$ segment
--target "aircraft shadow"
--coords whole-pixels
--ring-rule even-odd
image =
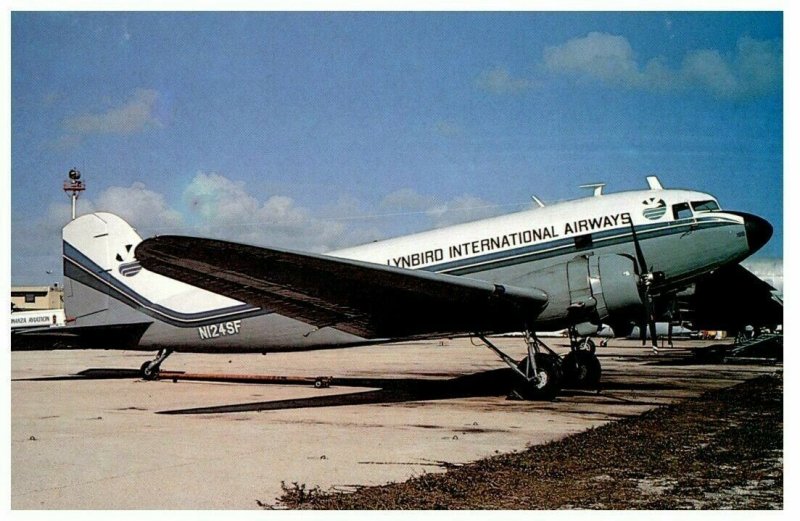
[[[499,396],[510,393],[516,377],[510,369],[502,368],[443,380],[439,380],[404,378],[400,379],[388,378],[333,378],[331,384],[335,386],[360,387],[378,387],[379,389],[342,394],[283,400],[193,408],[160,412],[159,414],[212,414],[339,406],[404,402],[424,400],[437,400],[466,397]]]
[[[369,387],[378,389],[331,395],[316,396],[304,398],[212,406],[162,411],[157,414],[173,415],[216,414],[343,406],[351,405],[382,404],[451,399],[456,398],[510,395],[518,377],[508,368],[500,368],[447,379],[333,377],[330,384],[337,387]],[[72,375],[18,379],[22,381],[67,381],[105,379],[140,379],[140,371],[133,369],[109,368],[90,368]],[[618,382],[606,380],[602,382],[600,392],[640,390],[666,390],[675,387],[667,383],[653,382]],[[590,396],[597,394],[598,390],[568,389],[561,390],[560,397]]]
[[[335,386],[378,387],[379,389],[340,394],[293,399],[211,406],[175,410],[161,411],[157,414],[174,415],[235,413],[372,404],[384,404],[419,401],[442,400],[456,398],[491,396],[505,396],[511,393],[518,377],[509,369],[501,368],[445,380],[376,378],[333,378],[331,384]],[[608,392],[638,390],[670,390],[674,385],[655,382],[609,382],[601,384],[600,393]],[[559,395],[564,397],[595,396],[599,391],[595,389],[565,389]]]
[[[122,368],[93,368],[81,371],[72,375],[40,377],[13,379],[11,381],[62,381],[77,380],[110,379],[121,379],[140,378],[141,374],[139,370]]]
[[[601,382],[601,392],[606,391],[659,391],[674,390],[679,388],[679,386],[671,383],[651,382],[639,381],[633,382],[622,381],[618,382],[606,380]]]

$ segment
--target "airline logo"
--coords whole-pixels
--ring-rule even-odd
[[[121,274],[126,277],[133,277],[141,271],[142,267],[138,261],[133,261],[121,264],[120,264],[118,269]]]
[[[666,204],[663,199],[658,199],[653,197],[643,201],[645,207],[643,210],[643,216],[650,220],[657,220],[664,216],[667,209]]]
[[[126,277],[132,277],[139,273],[142,268],[140,264],[137,260],[126,262],[121,262],[124,260],[121,254],[116,254],[116,260],[121,263],[118,267],[119,273]],[[126,250],[127,256],[129,256],[133,245],[129,244],[125,246]]]

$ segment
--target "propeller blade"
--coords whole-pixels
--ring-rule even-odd
[[[643,319],[639,324],[640,338],[642,346],[646,346],[646,337],[648,318],[646,311],[645,313],[644,321]]]
[[[656,325],[654,317],[652,315],[650,316],[649,325],[650,333],[652,346],[656,349],[658,348],[657,344]]]
[[[668,320],[668,337],[667,339],[669,347],[673,347],[673,329],[675,322],[675,317],[678,312],[677,308],[678,306],[677,300],[677,296],[673,294],[670,300],[669,305],[667,316]]]
[[[637,262],[639,264],[640,274],[644,274],[647,270],[647,264],[637,236],[633,222],[631,220],[630,224]]]
[[[646,332],[645,327],[649,328],[651,340],[654,352],[658,352],[656,332],[656,328],[653,299],[650,293],[650,286],[654,278],[653,267],[648,268],[633,222],[631,220],[630,224],[631,232],[640,273],[640,292],[644,304],[645,312],[645,320],[641,323],[640,330],[640,336],[643,346],[646,345]]]
[[[655,351],[657,348],[657,341],[655,317],[654,304],[652,296],[649,290],[649,286],[646,286],[645,291],[645,300],[646,322],[649,329],[651,343]]]
[[[644,317],[638,324],[642,346],[646,346],[646,340],[647,326],[649,319],[649,312],[647,288],[645,276],[646,268],[646,263],[643,252],[640,246],[633,222],[631,220],[630,225],[636,256],[639,272],[640,279],[639,286],[640,295],[644,305]]]

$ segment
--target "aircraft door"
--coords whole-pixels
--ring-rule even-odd
[[[582,255],[570,260],[567,264],[567,277],[569,289],[570,303],[568,308],[574,322],[593,321],[596,316],[597,301],[593,296],[590,280],[589,265],[589,257]]]

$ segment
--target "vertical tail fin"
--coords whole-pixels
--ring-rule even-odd
[[[69,223],[63,229],[62,233],[64,284],[64,306],[68,321],[76,322],[80,325],[95,325],[102,322],[101,316],[105,317],[109,309],[109,291],[97,283],[97,279],[112,266],[109,259],[106,221],[98,214],[83,215]]]

